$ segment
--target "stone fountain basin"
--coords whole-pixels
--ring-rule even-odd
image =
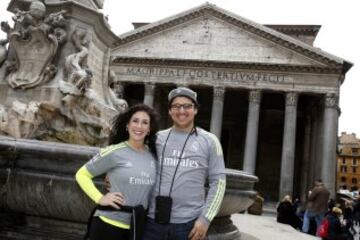
[[[76,171],[98,151],[98,148],[78,145],[48,142],[33,140],[17,139],[0,136],[0,187],[3,191],[3,196],[0,200],[0,206],[11,212],[20,212],[26,215],[36,216],[69,221],[86,222],[91,211],[94,205],[84,193],[80,189],[75,181],[74,175]],[[226,168],[227,186],[223,202],[218,216],[227,216],[247,209],[253,202],[256,196],[256,192],[252,190],[258,179],[254,176],[244,172]],[[101,188],[102,182],[101,177],[97,183]]]

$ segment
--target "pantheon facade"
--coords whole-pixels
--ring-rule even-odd
[[[169,91],[178,86],[186,86],[198,92],[200,107],[196,121],[197,125],[217,135],[222,144],[227,167],[242,170],[257,175],[260,180],[256,189],[267,199],[276,200],[289,193],[303,198],[315,179],[321,178],[331,192],[335,192],[336,145],[338,122],[340,111],[338,104],[341,85],[352,63],[314,47],[313,43],[320,28],[318,25],[262,25],[211,4],[205,4],[153,23],[134,23],[134,30],[121,35],[111,50],[110,69],[113,75],[112,85],[117,91],[131,105],[140,101],[152,106],[161,114],[161,127],[165,128],[171,124],[168,116],[167,97]]]

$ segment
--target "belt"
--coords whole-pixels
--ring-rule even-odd
[[[136,207],[130,206],[128,206],[124,205],[119,207],[121,208],[117,209],[111,206],[106,206],[98,205],[97,204],[96,209],[104,211],[120,211],[125,212],[132,213],[134,209],[135,209],[139,206],[143,206],[142,205],[134,206]]]
[[[141,240],[143,235],[145,222],[146,212],[143,206],[142,205],[132,206],[127,206],[125,205],[120,207],[120,209],[116,209],[110,206],[105,206],[97,205],[96,209],[104,211],[119,211],[131,213],[130,232],[130,240]]]

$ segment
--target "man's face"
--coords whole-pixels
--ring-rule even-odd
[[[197,109],[191,99],[190,99],[186,97],[176,97],[172,102],[172,103],[169,110],[169,114],[171,117],[175,126],[176,127],[180,129],[188,130],[188,128],[192,128],[193,127],[195,115],[197,114]]]

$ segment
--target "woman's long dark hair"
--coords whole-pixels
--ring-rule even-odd
[[[156,148],[155,144],[156,140],[156,134],[158,130],[158,116],[152,108],[147,105],[143,104],[137,104],[130,107],[124,112],[117,115],[114,119],[112,125],[111,131],[109,135],[109,145],[116,144],[125,141],[129,139],[129,134],[127,130],[126,131],[126,126],[129,122],[132,116],[136,113],[140,111],[146,112],[150,118],[150,132],[145,138],[144,142],[149,148],[152,154],[156,157]]]

